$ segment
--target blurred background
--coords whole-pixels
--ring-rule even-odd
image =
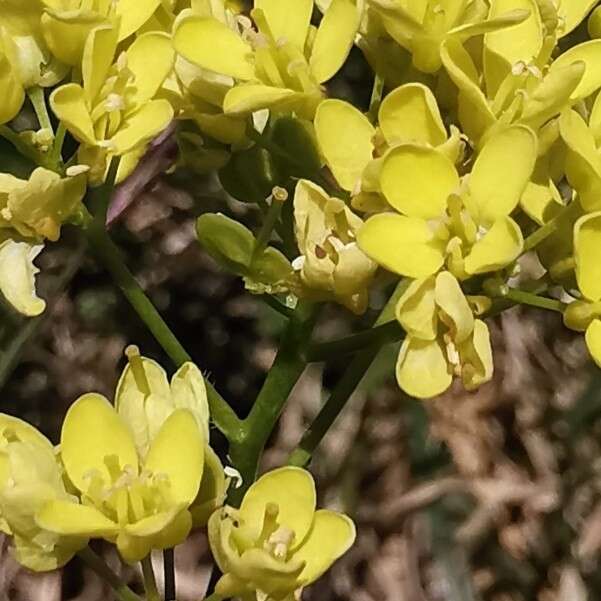
[[[581,338],[563,328],[559,315],[517,308],[491,320],[496,372],[494,380],[473,394],[457,388],[437,400],[421,403],[404,396],[393,380],[396,345],[386,346],[315,456],[310,468],[316,477],[321,504],[350,512],[358,526],[357,545],[303,596],[308,601],[587,601],[601,600],[601,573],[597,560],[601,544],[601,373],[590,365]],[[219,269],[195,241],[194,218],[205,212],[222,211],[252,226],[259,211],[226,196],[216,178],[184,171],[152,180],[112,229],[129,265],[172,329],[225,398],[244,416],[258,391],[274,357],[284,318],[244,290],[242,282]],[[123,348],[133,343],[169,368],[168,360],[105,273],[86,252],[75,231],[65,228],[64,237],[42,255],[41,293],[51,301],[45,316],[24,322],[5,310],[0,317],[0,410],[29,420],[57,443],[60,424],[68,406],[83,392],[98,391],[111,398],[124,361]],[[110,599],[110,590],[76,560],[61,572],[33,576],[10,559],[5,540],[0,547],[0,599],[39,601]],[[264,455],[264,470],[282,464],[347,364],[347,358],[333,358],[327,365],[311,364],[298,384]],[[179,601],[202,600],[210,569],[210,556],[202,530],[176,550]],[[369,98],[372,76],[359,53],[355,53],[329,92],[364,105]],[[383,302],[376,293],[367,317],[357,320],[340,308],[328,305],[321,314],[316,335],[328,340],[360,330]],[[112,550],[96,545],[116,570],[122,569]],[[139,591],[139,574],[131,568],[122,575]],[[0,145],[2,169],[11,162],[11,148]],[[224,443],[215,431],[213,444],[226,462]],[[157,574],[161,573],[161,557],[156,557]]]

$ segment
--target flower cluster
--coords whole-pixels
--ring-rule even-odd
[[[0,293],[22,316],[40,315],[46,302],[37,296],[34,260],[47,242],[57,241],[64,226],[80,226],[92,242],[106,235],[106,216],[113,186],[138,173],[141,160],[159,134],[172,137],[178,150],[172,169],[216,174],[226,194],[248,205],[254,230],[225,214],[204,212],[197,221],[196,233],[201,246],[218,263],[290,318],[293,308],[335,302],[356,315],[375,310],[375,299],[394,285],[394,310],[382,314],[402,331],[395,376],[401,389],[417,399],[444,393],[457,378],[470,391],[492,379],[494,367],[487,317],[518,303],[560,311],[568,328],[583,332],[591,356],[601,366],[601,120],[601,9],[591,0],[220,0],[0,0],[0,136],[23,156],[19,168],[0,173]],[[162,367],[132,350],[112,404],[98,394],[84,394],[67,412],[58,449],[28,424],[7,416],[0,418],[0,528],[12,536],[16,559],[37,571],[62,565],[94,538],[110,540],[129,563],[184,541],[191,529],[208,523],[211,547],[222,574],[216,594],[279,601],[297,599],[302,588],[316,579],[353,543],[355,527],[345,515],[315,509],[315,486],[309,473],[289,466],[262,476],[233,507],[225,506],[227,483],[221,462],[209,445],[209,415],[205,382],[196,366],[186,362],[169,382]],[[344,66],[351,52],[374,70],[374,85],[369,107],[329,96],[328,84]],[[228,438],[239,452],[253,413]],[[114,264],[118,252],[98,253]],[[522,267],[537,261],[536,276]],[[377,340],[364,332],[356,339]]]
[[[222,507],[229,481],[218,457],[209,445],[209,412],[204,377],[193,363],[185,363],[169,381],[161,365],[140,355],[135,347],[127,348],[128,362],[116,389],[114,406],[100,394],[88,393],[76,400],[65,416],[59,446],[54,447],[47,438],[27,422],[0,413],[0,529],[12,537],[14,556],[22,564],[35,571],[46,571],[64,565],[93,538],[102,538],[116,545],[122,558],[130,563],[144,559],[154,549],[171,548],[184,541],[192,529],[208,525],[211,547],[224,575],[217,588],[224,596],[257,594],[257,598],[291,599],[305,586],[318,578],[352,543],[356,532],[350,518],[329,510],[315,511],[315,485],[309,473],[299,468],[281,468],[263,475],[246,493],[239,509]]]

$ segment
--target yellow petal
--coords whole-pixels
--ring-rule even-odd
[[[409,144],[403,144],[392,149],[385,157],[381,173],[381,189],[388,202],[397,210],[410,217],[427,219],[439,217],[446,211],[448,196],[459,188],[459,177],[453,164],[446,156],[431,148]]]
[[[407,277],[418,278],[426,277],[437,272],[444,262],[444,242],[436,238],[426,221],[388,213],[371,217],[358,232],[357,240],[361,249],[376,262],[391,271]]]
[[[396,318],[408,335],[425,340],[435,340],[437,333],[437,321],[435,297],[435,277],[428,277],[413,280],[396,304],[395,311]]]
[[[497,17],[511,10],[521,9],[529,13],[528,18],[518,24],[489,33],[485,37],[484,64],[489,97],[493,97],[500,84],[510,71],[513,65],[521,60],[528,65],[536,59],[541,49],[543,41],[543,26],[536,0],[492,0],[490,9],[489,18]]]
[[[13,119],[19,112],[23,104],[25,97],[23,86],[7,57],[0,52],[0,93],[2,96],[2,101],[0,104],[0,124],[3,124]]]
[[[421,399],[431,398],[443,393],[451,384],[452,380],[444,350],[437,340],[427,341],[407,337],[403,343],[397,360],[396,373],[397,381],[401,389],[411,396]]]
[[[224,99],[223,106],[224,113],[229,114],[237,114],[253,112],[265,108],[281,107],[279,106],[285,103],[302,99],[304,95],[289,89],[269,86],[258,84],[242,84],[234,87],[228,91]]]
[[[132,96],[132,101],[136,104],[141,104],[154,97],[160,87],[173,68],[175,58],[175,54],[170,36],[162,33],[154,32],[144,34],[138,37],[126,51],[128,68],[133,74],[135,78],[134,83],[135,91]],[[152,68],[149,68],[148,59],[152,55]]]
[[[293,44],[299,49],[304,50],[305,40],[307,35],[313,7],[313,0],[255,0],[254,6],[258,9],[262,10],[275,41],[285,40]]]
[[[536,130],[571,104],[570,97],[580,82],[585,72],[585,64],[581,62],[576,62],[564,67],[559,67],[548,73],[536,87],[525,97],[523,110],[519,122]]]
[[[83,52],[87,38],[91,30],[98,26],[108,24],[108,20],[101,15],[84,10],[69,11],[55,10],[48,7],[42,15],[41,22],[44,39],[53,55],[67,65],[74,67],[81,64]]]
[[[474,325],[473,313],[461,288],[456,278],[450,272],[444,271],[436,276],[435,293],[435,298],[436,304],[444,313],[446,317],[444,321],[448,326],[452,326],[453,336],[453,340],[457,345],[467,339],[473,331]]]
[[[167,100],[160,99],[158,100],[153,100],[144,104],[134,113],[127,118],[113,138],[110,141],[112,145],[111,148],[115,155],[121,155],[130,151],[139,145],[147,143],[159,133],[164,130],[174,117],[173,109]]]
[[[469,194],[465,199],[465,203],[472,217],[477,223],[487,225],[502,217],[509,215],[515,208],[533,172],[537,155],[537,140],[535,134],[529,128],[522,126],[511,126],[489,138],[477,158],[468,181]]]
[[[595,318],[588,327],[585,334],[585,339],[587,347],[593,359],[598,366],[601,367],[601,320]]]
[[[0,244],[0,290],[5,298],[19,313],[30,317],[40,315],[44,310],[46,305],[45,301],[37,297],[35,287],[35,276],[39,271],[32,262],[44,247],[40,245],[34,246],[24,242],[17,242],[10,239]]]
[[[372,160],[373,146],[372,140],[375,134],[375,129],[363,113],[350,104],[339,99],[330,99],[320,102],[315,117],[315,130],[319,146],[328,166],[341,187],[348,191],[354,191],[367,164]]]
[[[563,113],[559,120],[560,134],[568,149],[568,153],[565,163],[565,170],[568,181],[578,193],[581,204],[586,211],[593,211],[601,209],[601,156],[597,150],[593,134],[579,114],[572,110]]]
[[[49,440],[34,427],[27,422],[16,417],[2,413],[0,413],[0,434],[5,434],[12,433],[19,441],[35,443],[47,449],[54,449]]]
[[[105,82],[116,52],[118,40],[118,33],[115,28],[108,26],[99,26],[90,32],[85,45],[83,54],[82,65],[83,87],[85,91],[85,97],[89,106],[93,103]]]
[[[48,531],[67,536],[104,537],[110,536],[118,532],[119,528],[118,524],[109,519],[95,507],[62,500],[55,500],[47,503],[36,515],[36,521],[39,527]]]
[[[63,423],[61,438],[61,454],[65,469],[71,481],[80,491],[85,492],[90,482],[89,473],[96,469],[108,486],[113,481],[105,461],[108,456],[115,457],[121,469],[128,465],[136,474],[138,467],[138,459],[135,445],[130,431],[107,400],[99,394],[90,393],[82,396],[69,408]]]
[[[158,534],[170,524],[176,517],[180,513],[182,513],[182,508],[175,507],[169,510],[160,512],[146,517],[134,523],[126,524],[124,529],[127,534],[138,537],[146,537]]]
[[[197,366],[190,361],[181,366],[173,377],[171,383],[171,394],[176,408],[187,409],[191,411],[195,418],[199,427],[204,434],[206,442],[209,440],[209,409],[205,382],[201,372]]]
[[[581,61],[587,66],[584,74],[578,85],[571,95],[571,99],[575,101],[586,98],[596,91],[601,87],[601,40],[593,40],[574,46],[560,55],[552,64],[549,71],[552,72],[556,69]]]
[[[490,334],[487,326],[482,320],[475,320],[474,325],[473,336],[469,339],[459,346],[459,351],[462,371],[461,372],[462,380],[466,390],[473,390],[491,379],[493,375],[494,368],[490,338]]]
[[[341,67],[346,59],[351,49],[359,26],[360,18],[358,9],[351,0],[332,0],[332,1],[321,22],[314,41],[310,61],[310,68],[317,82],[322,83],[332,78]],[[282,0],[271,0],[282,5]]]
[[[208,444],[205,449],[205,464],[199,492],[190,509],[193,521],[195,527],[205,526],[209,518],[214,511],[223,504],[225,498],[227,481],[225,476],[224,469],[219,458]]]
[[[470,252],[465,259],[465,271],[471,275],[495,271],[505,267],[517,259],[523,250],[523,237],[519,227],[510,217],[504,217],[496,221],[485,235],[475,243]]]
[[[298,577],[298,581],[304,586],[314,582],[326,572],[336,560],[344,554],[354,543],[356,536],[356,529],[352,520],[345,515],[327,510],[318,510],[315,514],[312,528],[302,545],[294,554],[294,559],[306,562],[302,571]]]
[[[115,8],[116,15],[120,16],[119,40],[123,40],[141,28],[152,15],[161,3],[160,0],[119,0]]]
[[[601,261],[598,256],[601,248],[601,211],[582,216],[574,225],[574,246],[576,265],[576,275],[579,288],[587,300],[594,301],[601,300]]]
[[[78,141],[89,145],[95,145],[96,141],[93,124],[86,101],[85,93],[82,87],[76,84],[66,84],[56,89],[50,96],[50,101],[52,109],[58,119],[64,122],[67,128]]]
[[[399,87],[387,95],[381,105],[379,112],[379,123],[383,134],[389,145],[393,145],[408,142],[428,144],[432,146],[437,146],[446,142],[447,134],[438,107],[436,99],[430,89],[423,84],[411,83]]]
[[[169,480],[169,492],[172,503],[188,505],[193,501],[198,492],[203,472],[205,440],[193,414],[189,410],[183,409],[177,409],[167,419],[151,444],[144,466],[148,470],[156,474],[165,474]]]
[[[479,73],[471,57],[459,39],[450,36],[443,43],[441,47],[441,58],[449,76],[460,92],[460,105],[462,96],[469,104],[469,110],[461,118],[463,128],[471,136],[475,138],[497,121],[490,107],[487,99],[479,86]]]
[[[295,535],[293,546],[298,546],[303,542],[312,525],[316,502],[315,484],[310,473],[303,469],[294,467],[286,466],[268,472],[253,483],[245,495],[240,508],[241,528],[242,536],[254,541],[259,535],[262,529],[267,503],[278,505],[279,510],[277,521],[280,525],[291,529]]]
[[[201,67],[242,80],[249,80],[254,78],[254,69],[249,59],[252,54],[252,48],[238,35],[226,25],[212,18],[188,17],[180,21],[174,33],[173,40],[175,50],[188,60]]]
[[[575,29],[584,19],[590,10],[597,4],[598,0],[563,0],[559,3],[558,16],[563,20],[563,25],[560,31],[560,37],[563,37]]]
[[[596,96],[595,101],[591,110],[589,118],[589,128],[594,138],[596,147],[601,147],[601,94]],[[601,10],[599,14],[601,15]]]

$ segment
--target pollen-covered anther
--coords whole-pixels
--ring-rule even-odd
[[[120,111],[125,108],[125,102],[124,97],[120,95],[115,93],[110,93],[107,97],[105,101],[105,107],[108,112]]]
[[[270,535],[267,541],[267,545],[269,546],[270,550],[275,557],[279,559],[285,559],[288,553],[288,550],[294,539],[294,531],[286,527],[282,526]]]

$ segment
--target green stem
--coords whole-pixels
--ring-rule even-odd
[[[385,82],[383,77],[377,71],[375,75],[370,102],[368,113],[368,118],[372,123],[376,123],[378,119],[378,114],[380,106],[381,105]]]
[[[257,235],[255,246],[253,253],[253,259],[258,258],[268,245],[273,231],[282,211],[283,201],[276,199],[272,193],[271,199],[271,203],[264,217],[262,225]]]
[[[275,297],[271,295],[267,294],[263,294],[260,298],[264,301],[263,302],[274,310],[281,314],[285,318],[289,319],[293,317],[294,313],[293,309],[288,307],[281,302]]]
[[[160,601],[160,596],[157,587],[150,554],[140,561],[142,567],[144,587],[146,595],[146,601]]]
[[[175,561],[175,556],[173,547],[163,550],[163,557],[164,567],[163,571],[164,575],[164,583],[165,597],[166,601],[175,601],[176,597]]]
[[[517,304],[526,305],[562,313],[566,307],[565,303],[558,300],[540,296],[532,293],[516,289],[511,289],[501,296],[501,297]]]
[[[119,601],[142,601],[142,599],[127,587],[120,579],[110,568],[104,561],[104,560],[88,547],[77,553],[79,558],[111,587]]]
[[[378,354],[382,346],[390,341],[385,336],[381,339],[376,338],[372,344],[357,354],[355,356],[334,388],[330,396],[310,426],[305,432],[298,446],[291,454],[288,460],[288,464],[298,466],[304,466],[308,464],[314,451],[319,445],[358,386]],[[374,330],[381,326],[397,322],[392,322],[397,301],[406,289],[407,285],[406,281],[401,281],[377,319],[374,325]]]
[[[393,342],[404,338],[404,332],[396,320],[388,322],[338,340],[312,344],[308,347],[306,355],[308,362],[321,362],[333,357],[349,354],[373,345],[381,346],[389,342]]]
[[[167,325],[132,274],[125,265],[120,251],[108,234],[99,220],[95,219],[87,227],[86,234],[93,251],[112,277],[140,318],[177,367],[192,359]],[[206,381],[207,393],[211,415],[216,427],[232,441],[239,437],[241,429],[241,423],[232,409],[215,389],[210,382]]]
[[[41,128],[50,130],[53,133],[53,129],[47,108],[45,97],[44,90],[41,86],[34,86],[29,88],[27,92],[39,122]]]
[[[561,224],[563,220],[569,217],[580,209],[579,203],[577,201],[573,201],[562,209],[557,215],[535,231],[525,239],[523,253],[533,249],[556,231]]]
[[[50,156],[50,160],[56,165],[56,169],[59,170],[63,164],[62,151],[63,146],[67,131],[64,122],[60,121],[58,126]]]
[[[0,136],[5,139],[14,146],[17,151],[23,156],[29,159],[37,165],[50,169],[54,169],[54,165],[49,160],[47,156],[42,154],[34,147],[21,138],[18,133],[14,132],[11,128],[5,125],[0,125]]]
[[[247,136],[260,147],[266,150],[272,154],[279,157],[291,165],[295,165],[302,169],[306,169],[306,165],[302,164],[297,158],[289,153],[271,140],[264,134],[259,132],[251,126],[247,128]],[[328,193],[339,197],[341,196],[346,197],[347,193],[333,186],[331,182],[319,171],[313,171],[310,173],[306,173],[306,177],[308,177],[325,189]]]
[[[275,360],[248,416],[243,423],[244,435],[240,441],[233,443],[230,447],[230,455],[233,465],[241,474],[243,481],[242,486],[231,491],[228,503],[235,506],[239,505],[245,492],[256,478],[259,461],[264,448],[273,430],[283,408],[292,390],[306,367],[303,351],[314,327],[316,313],[315,306],[300,302],[282,337]]]

